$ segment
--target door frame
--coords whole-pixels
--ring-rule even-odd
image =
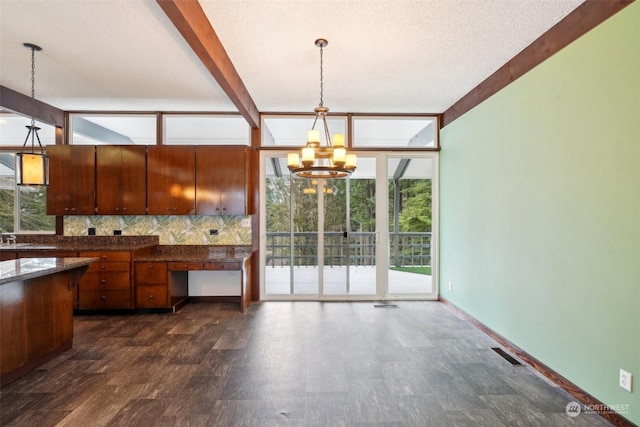
[[[273,294],[267,295],[265,291],[266,245],[266,172],[265,163],[268,158],[275,157],[281,157],[286,159],[289,150],[261,150],[259,158],[259,192],[260,196],[259,241],[260,253],[259,265],[260,271],[259,278],[260,291],[259,300],[264,301],[295,301],[299,300],[328,301],[364,301],[373,299],[378,300],[437,300],[439,293],[439,235],[438,231],[439,227],[439,157],[437,152],[393,151],[363,152],[361,157],[375,158],[376,163],[376,295],[321,295],[322,283],[319,284],[318,294]],[[432,222],[431,257],[433,292],[429,294],[418,294],[388,295],[389,261],[389,234],[388,230],[389,216],[387,207],[389,202],[388,191],[388,162],[390,158],[424,158],[432,160]],[[319,265],[320,279],[322,279],[321,265]],[[378,179],[381,175],[385,179]]]

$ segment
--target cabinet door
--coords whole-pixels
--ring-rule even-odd
[[[247,213],[246,204],[247,196],[246,155],[247,147],[241,146],[198,146],[196,150],[196,213],[203,215],[243,215]]]
[[[195,146],[150,146],[147,150],[147,195],[148,213],[154,215],[189,215],[195,213]]]
[[[140,215],[146,213],[146,176],[146,146],[121,146],[121,167],[120,172],[122,201],[121,212],[126,215]]]
[[[49,158],[49,170],[50,184],[47,190],[47,214],[54,215],[93,215],[95,211],[95,146],[54,145],[46,147]]]
[[[120,180],[120,158],[121,156],[120,147],[116,146],[96,146],[96,214],[103,215],[120,214],[121,201]]]
[[[144,214],[146,210],[146,146],[96,146],[96,213],[106,215],[133,215]]]
[[[222,210],[222,214],[229,215],[243,215],[247,214],[247,196],[248,190],[247,186],[248,178],[246,175],[246,147],[236,147],[229,146],[225,147],[221,147],[222,154],[219,158],[221,161],[218,167],[220,190],[220,203]]]

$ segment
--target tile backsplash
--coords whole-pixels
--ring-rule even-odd
[[[95,236],[113,236],[115,230],[120,230],[123,236],[133,236],[158,235],[160,245],[251,245],[251,229],[249,216],[160,216],[143,215],[139,216],[64,216],[64,236],[87,236],[89,228],[95,228]],[[209,230],[217,230],[217,235],[211,235]]]

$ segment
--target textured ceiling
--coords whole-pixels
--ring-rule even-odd
[[[311,111],[319,100],[319,50],[313,43],[319,36],[330,40],[324,55],[325,105],[338,112],[441,113],[579,5],[583,0],[327,0],[199,0],[203,8],[260,111]],[[26,1],[0,0],[0,84],[30,95],[30,52],[21,45],[25,42],[39,44],[44,50],[36,54],[36,98],[65,110],[188,111],[236,111],[233,105],[155,2],[150,0],[70,0]]]

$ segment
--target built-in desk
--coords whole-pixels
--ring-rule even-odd
[[[27,258],[4,261],[0,262],[0,385],[6,384],[72,347],[73,337],[73,317],[74,291],[78,284],[83,273],[95,258]]]
[[[227,251],[211,251],[206,247],[201,249],[174,251],[167,250],[138,257],[135,261],[135,278],[136,308],[141,309],[154,309],[175,311],[192,299],[207,300],[202,295],[194,296],[189,294],[189,272],[204,271],[239,271],[238,297],[241,313],[250,304],[251,298],[251,253],[241,252]]]

